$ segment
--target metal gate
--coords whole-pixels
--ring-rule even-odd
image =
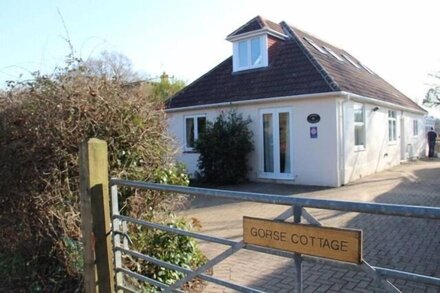
[[[440,208],[434,207],[415,206],[329,200],[287,196],[187,187],[114,179],[108,180],[107,144],[95,138],[81,144],[80,151],[80,173],[81,225],[84,247],[84,287],[86,292],[132,292],[124,282],[124,274],[155,286],[166,292],[182,292],[182,286],[197,277],[203,280],[242,292],[262,292],[262,291],[237,284],[211,276],[205,273],[221,261],[244,249],[276,255],[293,259],[295,267],[296,292],[302,292],[302,262],[319,263],[366,272],[383,288],[389,292],[401,292],[389,280],[389,278],[400,279],[424,283],[440,287],[440,278],[371,265],[364,259],[358,264],[352,264],[259,246],[184,230],[125,216],[119,214],[118,187],[153,190],[198,196],[202,195],[215,198],[223,198],[260,203],[282,205],[288,208],[274,219],[282,222],[292,217],[294,223],[306,222],[310,225],[322,226],[305,208],[311,208],[414,218],[432,219],[440,224]],[[193,271],[138,252],[131,249],[126,232],[127,223],[165,231],[206,241],[225,245],[230,247]],[[168,285],[131,271],[123,267],[122,255],[127,255],[153,263],[164,268],[181,272],[184,276],[172,285]],[[108,194],[111,189],[111,198]]]
[[[220,262],[242,249],[246,249],[285,257],[294,259],[296,275],[296,292],[302,292],[302,261],[317,263],[330,264],[334,266],[364,271],[374,279],[384,289],[389,292],[401,292],[398,288],[391,283],[388,278],[400,279],[440,286],[440,278],[369,265],[366,259],[359,265],[335,261],[253,245],[246,244],[242,241],[236,241],[183,230],[125,216],[119,214],[118,193],[118,186],[178,193],[196,196],[200,195],[217,198],[218,197],[237,200],[287,206],[287,210],[274,219],[284,221],[293,216],[293,223],[299,223],[305,220],[310,225],[322,226],[320,222],[309,213],[305,208],[312,208],[352,212],[431,219],[440,220],[440,208],[417,206],[341,201],[335,200],[328,200],[245,192],[238,192],[222,190],[178,186],[114,179],[110,179],[111,192],[114,250],[116,281],[117,290],[132,292],[132,290],[124,285],[123,280],[124,274],[162,289],[165,292],[182,292],[181,286],[197,277],[205,281],[213,283],[242,292],[264,292],[259,290],[237,284],[208,275],[207,271]],[[226,245],[230,247],[194,271],[174,265],[130,249],[124,229],[126,222],[147,227],[153,229],[157,229],[214,243]],[[182,272],[185,276],[170,286],[122,267],[122,254],[147,261],[171,270]]]

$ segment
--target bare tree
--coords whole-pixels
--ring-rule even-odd
[[[129,82],[133,82],[139,80],[140,78],[137,73],[134,72],[132,63],[130,59],[124,55],[120,53],[114,51],[110,52],[106,51],[103,51],[98,58],[89,58],[84,64],[88,72],[93,75],[118,81],[126,83]]]
[[[426,94],[424,101],[423,99],[423,104],[429,107],[435,107],[440,106],[440,71],[438,71],[434,73],[429,75],[431,77],[435,80],[430,84],[430,88]]]

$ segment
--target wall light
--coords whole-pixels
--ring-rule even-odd
[[[379,106],[378,108],[377,106],[373,108],[372,111],[374,112],[378,110],[379,110]]]

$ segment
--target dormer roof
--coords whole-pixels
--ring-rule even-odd
[[[277,24],[257,16],[229,35],[227,39],[236,38],[264,30],[286,36],[286,39],[277,39],[269,53],[269,61],[268,66],[241,72],[233,72],[232,56],[228,58],[185,88],[167,101],[167,108],[179,108],[250,100],[254,100],[310,94],[336,92],[347,92],[412,109],[418,112],[427,112],[416,103],[387,82],[346,51],[321,40],[314,36],[289,25],[284,22]]]
[[[287,38],[280,24],[267,20],[260,16],[256,16],[245,24],[243,25],[233,32],[229,34],[226,38],[226,40],[233,41],[239,39],[244,38],[251,35],[262,33],[266,33],[273,36],[278,38],[283,39]]]

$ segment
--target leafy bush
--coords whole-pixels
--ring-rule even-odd
[[[251,122],[250,118],[244,120],[242,115],[231,110],[228,114],[223,113],[219,115],[214,123],[208,122],[204,131],[200,135],[194,147],[200,154],[198,162],[198,166],[201,171],[201,175],[206,182],[214,184],[233,184],[245,180],[248,171],[247,156],[253,149],[252,132],[247,128]]]
[[[188,269],[194,269],[202,265],[206,262],[206,258],[199,249],[196,241],[189,237],[154,229],[149,229],[139,226],[132,227],[135,236],[132,238],[133,244],[132,248],[145,254],[165,261]],[[166,284],[172,284],[184,276],[183,273],[161,267],[145,261],[134,261],[130,258],[125,264],[134,271],[152,278]],[[198,222],[193,218],[191,223],[185,219],[172,216],[164,218],[154,217],[153,221],[175,228],[186,230],[192,230],[200,228]],[[143,289],[143,291],[154,292],[159,288],[146,284],[138,284],[138,289]],[[187,284],[188,287],[195,284]]]
[[[193,269],[203,264],[206,259],[199,249],[196,241],[192,238],[171,233],[159,230],[150,229],[137,225],[133,225],[129,224],[128,231],[132,241],[132,247],[130,248],[142,253],[186,268]],[[189,222],[183,218],[176,217],[176,215],[157,206],[166,206],[170,210],[180,209],[185,201],[179,199],[177,195],[171,197],[166,196],[164,192],[156,191],[151,193],[147,200],[143,200],[140,196],[134,195],[129,199],[131,208],[131,213],[149,221],[185,230],[194,230],[200,228],[200,224],[195,218]],[[172,270],[169,270],[148,262],[127,257],[123,264],[132,270],[159,281],[170,285],[183,276],[183,274]],[[167,184],[189,186],[189,179],[185,167],[181,164],[157,168],[154,174],[154,181],[160,183]],[[127,278],[126,282],[136,289],[141,289],[148,292],[156,292],[158,288],[135,280],[131,278]],[[188,286],[195,286],[197,282],[185,285]]]
[[[175,150],[166,130],[166,119],[162,104],[151,99],[136,87],[127,87],[121,75],[117,78],[103,74],[97,75],[80,60],[69,58],[65,67],[57,69],[52,75],[45,75],[35,72],[32,80],[21,82],[9,82],[10,89],[0,97],[0,234],[2,255],[10,255],[14,261],[15,271],[6,273],[1,263],[0,275],[1,281],[0,288],[13,288],[17,291],[33,288],[52,292],[80,290],[82,267],[82,250],[80,226],[78,149],[80,142],[93,136],[108,141],[110,174],[115,177],[158,182],[170,179],[179,184],[188,180],[170,164]],[[170,209],[170,203],[180,199],[169,200],[164,193],[125,189],[121,191],[121,199],[130,203],[124,212],[136,216],[142,216]]]

